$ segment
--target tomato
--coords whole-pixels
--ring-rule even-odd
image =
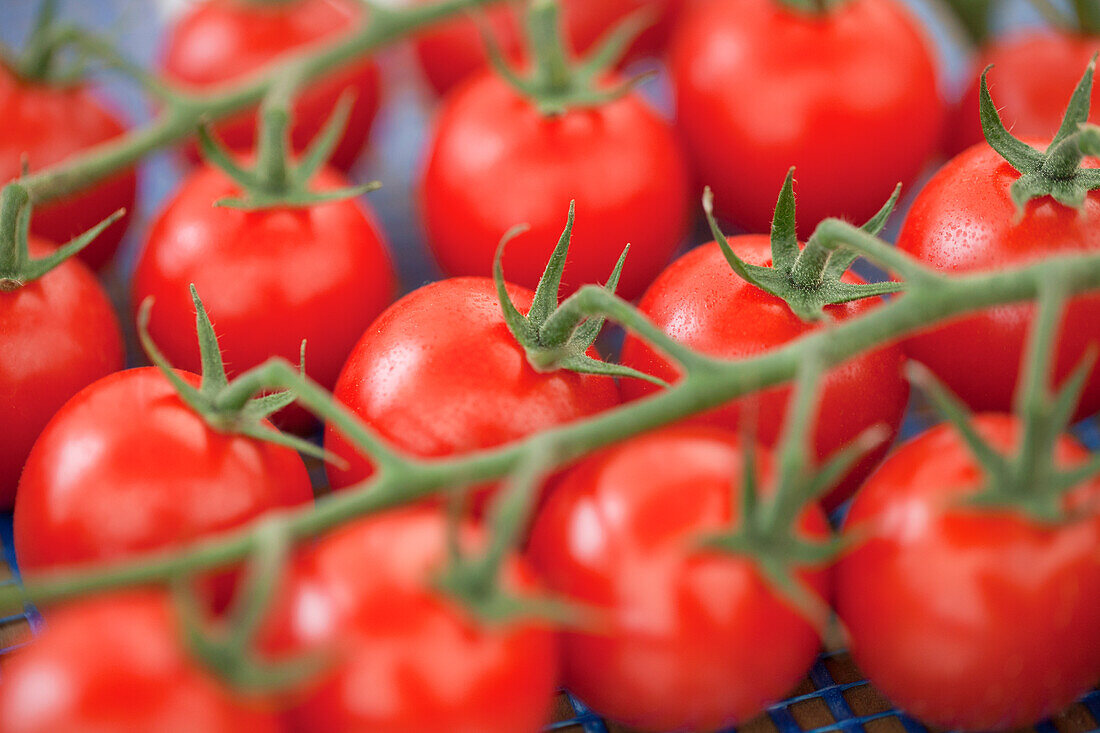
[[[133,285],[135,305],[154,295],[157,306],[151,311],[150,333],[172,363],[195,372],[201,367],[194,335],[194,308],[189,288],[194,283],[218,332],[220,343],[231,377],[277,355],[297,363],[303,338],[307,340],[306,373],[331,390],[349,352],[365,328],[391,302],[397,286],[383,232],[368,207],[350,199],[298,208],[281,208],[249,211],[211,206],[218,198],[241,196],[240,187],[221,171],[207,165],[189,176],[155,222],[136,267]],[[305,431],[315,422],[302,408],[279,412],[279,425]],[[323,168],[312,183],[315,190],[332,190],[348,185],[341,174]]]
[[[614,27],[631,13],[648,6],[656,15],[653,25],[634,42],[626,59],[657,54],[661,51],[686,0],[561,0],[565,31],[576,53],[588,51]],[[438,93],[443,94],[487,66],[484,42],[476,22],[469,19],[458,19],[438,24],[418,34],[414,45],[426,78]],[[515,7],[486,7],[482,12],[506,56],[517,60],[521,55],[520,30]],[[415,0],[423,5],[433,0]]]
[[[20,176],[24,155],[32,172],[62,162],[92,147],[118,137],[125,132],[125,127],[117,115],[97,100],[84,85],[62,86],[20,80],[10,69],[0,63],[0,113],[5,121],[4,135],[0,137],[0,180],[9,181]],[[35,207],[31,227],[33,234],[56,243],[64,243],[90,229],[120,208],[126,208],[127,214],[109,227],[78,255],[90,267],[99,268],[110,262],[125,232],[135,204],[136,180],[135,171],[131,168],[117,173],[86,189],[53,202]]]
[[[934,57],[917,20],[897,0],[847,0],[818,15],[794,11],[777,0],[742,0],[738,2],[701,2],[690,6],[676,32],[670,48],[670,71],[677,94],[677,121],[700,180],[714,189],[717,216],[750,232],[768,232],[775,200],[773,186],[792,165],[799,170],[798,225],[808,229],[830,215],[863,221],[871,217],[898,182],[912,183],[936,149],[945,105],[938,94]]]
[[[181,733],[198,730],[207,733],[238,733],[245,731],[272,733],[281,730],[275,715],[247,706],[195,665],[181,645],[181,637],[167,593],[160,591],[143,591],[112,595],[77,602],[49,613],[47,631],[27,647],[16,652],[4,667],[4,681],[0,688],[0,728],[9,733]]]
[[[173,547],[244,524],[270,509],[297,505],[312,500],[311,486],[302,459],[290,449],[238,435],[217,432],[186,405],[160,371],[151,367],[118,372],[90,385],[66,403],[45,428],[31,452],[21,479],[14,513],[14,541],[21,568],[27,572],[91,561],[117,560],[158,549]],[[178,374],[196,387],[199,376],[182,371]]]
[[[979,115],[980,71],[992,64],[994,68],[988,73],[989,84],[1006,127],[1019,137],[1030,137],[1048,140],[1054,136],[1060,126],[1067,102],[1080,79],[1081,71],[1100,49],[1100,37],[1069,34],[1049,29],[1033,29],[994,39],[983,48],[974,66],[975,71],[971,83],[953,111],[947,151],[953,155],[970,146],[984,141]],[[1100,122],[1100,97],[1093,99],[1091,120]]]
[[[350,355],[333,394],[394,447],[417,457],[445,457],[498,446],[560,424],[595,414],[619,404],[618,388],[611,378],[560,371],[539,374],[528,363],[525,353],[506,326],[492,279],[458,278],[431,283],[398,300],[368,328]],[[329,463],[325,466],[333,488],[343,488],[367,478],[373,470],[368,460],[357,453],[343,435],[330,424],[326,427],[325,448],[348,461],[346,470]],[[521,313],[530,309],[533,292],[509,284],[508,293]]]
[[[606,280],[626,243],[633,245],[618,290],[623,297],[636,298],[679,246],[688,225],[688,177],[682,153],[670,126],[633,93],[595,108],[573,110],[547,117],[497,75],[488,72],[464,86],[446,100],[437,120],[421,190],[428,242],[441,268],[448,274],[488,276],[501,235],[520,222],[532,228],[511,242],[503,260],[509,280],[534,288],[561,231],[561,215],[575,198],[577,219],[565,274],[565,291]]]
[[[981,730],[1022,728],[1062,709],[1095,683],[1100,673],[1100,483],[1094,478],[1072,493],[1086,514],[1063,524],[1040,523],[1011,510],[967,507],[962,501],[979,489],[983,475],[968,448],[952,426],[939,426],[900,447],[865,485],[852,505],[845,532],[860,543],[837,566],[837,610],[850,632],[854,659],[868,678],[896,704],[930,724],[949,729]],[[987,413],[974,418],[975,429],[997,451],[1017,448],[1022,431],[1017,418]],[[1089,453],[1067,436],[1059,441],[1055,454],[1058,466],[1083,463]]]
[[[546,723],[556,683],[556,641],[552,629],[528,618],[488,623],[475,618],[455,601],[430,587],[447,558],[446,522],[440,511],[401,510],[353,522],[327,537],[300,557],[285,585],[266,632],[267,642],[274,650],[319,651],[333,655],[332,668],[288,716],[292,731],[406,733],[437,730],[453,733],[535,733]],[[528,593],[532,588],[531,572],[515,557],[505,567],[505,583],[512,593]],[[480,535],[467,526],[462,533],[464,548],[480,541]]]
[[[81,262],[69,259],[41,278],[10,292],[0,292],[0,399],[0,424],[4,425],[3,439],[0,443],[0,508],[9,509],[13,506],[20,474],[34,442],[53,414],[71,397],[85,386],[123,367],[122,335],[110,301],[93,274]],[[29,243],[30,256],[38,258],[50,255],[54,247],[32,236]]]
[[[594,630],[563,633],[563,684],[595,710],[633,728],[656,731],[713,730],[747,721],[793,688],[811,666],[821,643],[814,626],[775,592],[752,559],[699,549],[700,539],[731,528],[740,509],[730,500],[737,492],[744,454],[735,435],[710,428],[678,428],[650,434],[614,447],[578,465],[551,494],[536,519],[529,546],[530,556],[552,590],[594,609]],[[799,518],[799,534],[810,540],[825,537],[829,529],[822,511],[812,504]],[[831,576],[826,568],[798,572],[823,599],[828,597]],[[770,490],[771,465],[766,453],[759,453],[763,490]]]
[[[913,204],[898,239],[897,247],[930,266],[950,273],[995,271],[1059,255],[1100,250],[1100,192],[1090,192],[1080,212],[1046,197],[1031,201],[1019,221],[1009,188],[1020,175],[987,145],[972,147],[951,161],[927,184]],[[1033,304],[1004,305],[927,330],[905,341],[906,354],[923,363],[976,411],[1009,411],[1034,310]],[[1060,382],[1100,336],[1100,296],[1074,298],[1064,314],[1055,367],[1055,380]],[[1100,410],[1100,382],[1093,373],[1088,382],[1077,413],[1080,418]],[[1084,167],[1099,167],[1100,160],[1085,158]]]
[[[733,359],[755,356],[781,346],[823,326],[803,321],[780,299],[746,282],[730,268],[717,243],[713,242],[687,252],[665,270],[644,295],[638,306],[654,323],[681,342],[711,356]],[[878,424],[888,427],[892,440],[900,426],[908,400],[909,386],[902,373],[903,356],[900,347],[889,345],[853,358],[826,374],[812,440],[818,460],[824,460],[854,440],[860,433]],[[764,445],[774,445],[779,437],[791,391],[789,387],[779,387],[736,401],[695,418],[693,422],[712,424],[736,431],[741,429],[741,410],[748,401],[755,403],[756,434]],[[629,334],[623,346],[621,363],[671,382],[681,375],[673,363],[642,340]],[[887,452],[890,439],[866,454],[824,499],[825,507],[832,508],[851,495]],[[764,235],[744,235],[727,239],[736,254],[750,264],[769,265],[771,261],[770,241]],[[840,322],[864,315],[882,301],[876,298],[825,307],[827,317]],[[658,389],[641,380],[631,379],[622,381],[623,397],[628,400],[640,398]],[[842,278],[847,282],[860,282],[859,277],[849,273]]]
[[[361,5],[353,0],[282,0],[275,2],[256,2],[252,0],[208,0],[193,5],[168,34],[161,61],[165,76],[188,89],[205,93],[227,86],[295,52],[339,42],[362,21]],[[380,84],[377,65],[367,58],[308,85],[295,106],[293,114],[292,143],[299,152],[318,134],[344,90],[351,89],[356,95],[347,126],[330,162],[345,171],[353,165],[368,137],[380,101]],[[227,145],[237,150],[251,150],[255,137],[255,114],[241,114],[214,128]],[[188,157],[197,161],[197,150],[192,146],[187,149]]]

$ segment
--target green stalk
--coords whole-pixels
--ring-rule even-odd
[[[733,399],[792,380],[807,357],[816,354],[825,370],[879,345],[956,316],[994,306],[1036,298],[1049,279],[1057,276],[1066,297],[1100,288],[1100,255],[1057,258],[1001,272],[942,278],[898,297],[863,317],[814,332],[775,351],[740,361],[708,361],[705,366],[685,365],[687,376],[677,385],[653,397],[495,449],[449,459],[411,463],[389,453],[384,470],[356,489],[325,497],[315,505],[275,515],[292,541],[315,536],[369,513],[408,504],[450,488],[500,479],[517,470],[534,450],[553,449],[549,469],[561,467],[594,450],[716,407]],[[98,568],[61,571],[28,579],[25,592],[35,601],[46,603],[94,592],[169,581],[182,575],[228,566],[246,559],[258,547],[258,522],[181,549]],[[352,434],[356,423],[336,407],[328,394],[304,378],[286,361],[273,360],[241,376],[234,384],[241,392],[281,389],[294,390],[310,408],[322,405]],[[0,589],[0,612],[17,611],[25,599],[17,586]],[[377,439],[358,430],[365,451],[375,456]],[[603,289],[588,285],[580,293]]]
[[[147,154],[181,140],[192,134],[201,122],[215,122],[258,104],[280,79],[292,77],[306,83],[425,27],[499,0],[442,0],[428,5],[415,5],[397,10],[372,7],[368,23],[338,43],[296,54],[264,70],[219,93],[195,94],[165,85],[162,91],[166,105],[163,112],[152,122],[115,139],[94,147],[61,163],[40,170],[22,180],[34,204],[47,202],[78,191],[138,162]]]

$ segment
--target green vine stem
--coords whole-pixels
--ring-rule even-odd
[[[155,120],[115,139],[91,148],[84,153],[40,170],[21,180],[33,203],[47,202],[83,189],[122,169],[132,166],[149,153],[183,139],[194,133],[200,124],[214,122],[259,104],[281,79],[294,78],[306,83],[425,27],[499,0],[442,0],[432,4],[417,4],[394,10],[368,1],[369,17],[360,28],[337,43],[295,54],[217,93],[195,94],[158,81],[156,89],[164,105],[163,110]],[[135,69],[116,54],[100,47],[99,55],[110,55],[116,67]]]
[[[999,272],[937,278],[929,283],[910,283],[908,291],[859,319],[838,323],[811,333],[775,351],[739,361],[687,360],[684,380],[655,396],[494,449],[450,459],[415,462],[397,454],[325,391],[284,360],[274,359],[241,375],[218,395],[223,404],[237,404],[267,390],[291,390],[303,405],[336,426],[372,458],[379,472],[355,489],[323,498],[315,506],[277,513],[263,521],[278,521],[290,542],[312,537],[366,514],[406,504],[450,489],[500,479],[519,469],[535,449],[548,452],[548,470],[563,466],[594,450],[721,405],[733,399],[792,380],[809,354],[818,356],[822,370],[830,368],[866,350],[959,315],[1007,303],[1036,299],[1053,276],[1058,279],[1061,298],[1100,288],[1100,255],[1075,255]],[[29,578],[24,590],[17,587],[0,588],[0,612],[20,609],[25,595],[46,604],[78,595],[153,583],[169,583],[181,577],[238,563],[261,549],[258,523],[192,545],[103,567],[64,570]],[[599,286],[585,286],[574,298],[606,298],[608,292]],[[597,315],[615,318],[627,305],[617,300]],[[841,233],[852,226],[833,219],[829,226]],[[629,321],[645,318],[632,309]],[[860,245],[850,236],[847,246]]]

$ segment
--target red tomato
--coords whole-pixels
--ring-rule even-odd
[[[700,246],[679,258],[660,275],[640,301],[640,308],[653,322],[681,342],[712,356],[731,359],[751,357],[777,348],[824,325],[801,321],[782,300],[744,281],[731,269],[716,242]],[[888,426],[892,440],[901,424],[910,390],[901,370],[903,359],[900,347],[890,345],[861,355],[830,371],[825,378],[814,436],[817,459],[824,460],[854,440],[859,434],[877,424]],[[767,446],[778,441],[790,396],[790,386],[770,389],[701,415],[695,422],[712,424],[735,431],[741,428],[741,408],[749,399],[756,403],[756,435]],[[672,362],[638,338],[629,334],[623,348],[621,363],[669,381],[677,381],[681,375]],[[888,452],[889,439],[862,458],[823,501],[830,509],[852,494]],[[735,252],[749,264],[767,265],[771,263],[770,241],[763,235],[744,235],[728,239]],[[866,299],[845,304],[826,306],[827,317],[841,321],[864,315],[881,301]],[[630,379],[621,383],[625,400],[638,399],[657,389],[642,380]],[[861,282],[851,273],[844,276],[845,282]]]
[[[107,296],[92,273],[80,262],[70,259],[41,278],[10,292],[0,292],[0,342],[5,345],[0,351],[0,424],[5,425],[0,443],[0,508],[10,509],[14,503],[19,476],[34,442],[53,414],[71,397],[88,384],[123,367],[122,338],[117,320]],[[54,246],[31,237],[29,255],[38,258],[50,255]]]
[[[741,0],[737,2],[700,2],[689,7],[670,46],[670,66],[677,97],[678,124],[688,145],[700,181],[713,187],[718,216],[752,233],[769,231],[775,201],[773,185],[794,165],[799,171],[798,221],[806,230],[830,215],[861,221],[871,218],[898,182],[911,183],[937,148],[943,111],[932,53],[918,22],[897,0],[851,0],[837,4],[820,16],[792,10],[776,0]]]
[[[1051,140],[1059,128],[1068,100],[1080,80],[1081,72],[1100,49],[1100,38],[1074,35],[1047,29],[1021,32],[993,40],[983,49],[974,67],[975,71],[971,84],[953,111],[947,152],[954,155],[970,146],[984,141],[979,115],[980,72],[991,64],[995,67],[989,72],[988,81],[1006,128],[1018,137],[1030,137]],[[1093,99],[1090,120],[1100,122],[1100,96]]]
[[[400,733],[444,731],[451,733],[535,733],[546,723],[557,679],[555,632],[536,621],[516,620],[490,624],[474,618],[456,601],[430,588],[446,559],[446,522],[440,512],[402,510],[358,521],[337,531],[300,557],[271,618],[268,639],[274,650],[327,651],[335,656],[333,669],[288,716],[291,729],[297,731]],[[514,593],[530,592],[531,572],[515,558],[506,566],[505,581]],[[467,547],[481,537],[466,527],[463,544]]]
[[[9,181],[20,175],[24,154],[32,172],[63,161],[96,145],[114,139],[126,131],[118,116],[94,98],[84,86],[60,86],[22,81],[0,63],[0,115],[5,120],[4,133],[0,138],[0,180]],[[120,208],[125,208],[128,213],[105,230],[78,255],[85,263],[94,268],[102,267],[111,260],[125,231],[135,204],[136,177],[133,169],[126,169],[85,190],[50,203],[35,207],[32,219],[32,233],[54,242],[64,243],[96,225]]]
[[[670,126],[634,94],[601,106],[547,117],[497,75],[488,72],[448,97],[437,121],[421,192],[429,244],[442,269],[448,274],[488,276],[501,235],[520,222],[532,228],[511,242],[503,260],[509,280],[534,288],[561,233],[563,214],[575,198],[577,218],[565,273],[565,293],[584,285],[606,280],[627,242],[633,245],[618,289],[625,298],[636,298],[678,248],[688,226],[688,177],[682,153]]]
[[[524,351],[506,327],[493,281],[480,278],[459,278],[428,284],[399,300],[379,317],[354,348],[336,386],[334,395],[396,448],[418,457],[443,457],[498,446],[554,426],[607,410],[619,403],[618,389],[612,379],[564,371],[537,373],[528,363]],[[328,463],[326,468],[333,488],[343,488],[365,479],[373,472],[370,465],[330,423],[326,428],[325,447],[350,462],[345,471]],[[523,288],[508,285],[508,293],[521,313],[529,309],[533,293]]]
[[[140,304],[148,295],[156,298],[149,326],[150,335],[174,365],[197,372],[201,363],[194,335],[195,312],[188,285],[194,283],[217,330],[230,377],[278,355],[297,363],[303,338],[307,340],[306,363],[308,375],[331,390],[352,347],[369,324],[390,303],[397,287],[383,232],[368,208],[352,199],[300,208],[281,208],[248,212],[211,206],[219,198],[241,195],[240,187],[221,171],[206,165],[186,179],[153,226],[134,274],[134,304]],[[279,412],[278,424],[303,431],[314,421],[301,407]],[[342,174],[324,168],[314,180],[315,190],[332,190],[348,185]]]
[[[951,426],[939,426],[900,447],[861,490],[852,506],[845,532],[862,541],[837,567],[837,609],[851,635],[853,657],[867,677],[895,703],[929,724],[950,729],[982,730],[1022,728],[1060,710],[1096,683],[1100,668],[1100,482],[1095,479],[1074,491],[1087,515],[1064,524],[1041,524],[1013,511],[968,508],[961,500],[977,492],[983,476],[966,445]],[[1022,433],[1018,419],[988,413],[975,418],[975,428],[995,449],[1003,451],[1017,448]],[[1063,467],[1083,462],[1089,454],[1068,436],[1057,445],[1056,459]]]
[[[27,572],[90,561],[116,560],[157,549],[172,547],[247,523],[272,508],[293,506],[312,500],[311,486],[302,459],[290,449],[242,436],[217,432],[185,404],[158,369],[150,367],[118,372],[88,386],[69,401],[50,421],[32,450],[20,482],[14,517],[14,541],[21,567]],[[180,371],[182,377],[198,387],[199,376]]]
[[[274,715],[247,706],[198,667],[181,646],[181,637],[170,601],[163,592],[146,591],[112,595],[84,601],[61,608],[50,614],[48,630],[28,647],[17,652],[4,667],[4,681],[0,688],[0,729],[10,733],[186,733],[197,730],[206,733],[275,733],[281,729]]]
[[[936,269],[952,273],[1002,270],[1059,255],[1100,250],[1100,192],[1090,192],[1080,213],[1047,197],[1031,201],[1019,222],[1009,188],[1020,175],[987,145],[973,147],[947,164],[920,193],[906,218],[897,247]],[[904,342],[907,355],[925,364],[960,397],[978,411],[1009,411],[1034,311],[1032,304],[1002,306],[928,330]],[[1100,336],[1100,296],[1074,298],[1063,317],[1054,378],[1060,382]],[[1100,410],[1100,379],[1092,372],[1077,412],[1082,417]],[[1100,167],[1100,161],[1090,158],[1083,161],[1085,167]]]
[[[655,22],[633,44],[627,58],[659,54],[686,0],[561,0],[566,35],[577,53],[587,52],[618,23],[642,7],[651,7],[656,14]],[[487,66],[483,40],[475,20],[457,19],[436,25],[418,34],[415,44],[422,68],[432,87],[441,95]],[[485,8],[484,13],[497,41],[508,57],[515,59],[521,56],[521,36],[515,7],[498,6]],[[415,0],[422,5],[434,0]]]
[[[277,2],[256,2],[252,0],[208,0],[194,5],[169,32],[161,63],[168,78],[194,91],[215,91],[295,52],[336,43],[362,21],[361,5],[353,0],[281,0]],[[353,165],[367,139],[380,102],[380,82],[376,63],[369,58],[310,84],[295,106],[292,139],[295,150],[300,151],[318,134],[344,90],[351,88],[356,95],[347,127],[331,159],[332,164],[346,171]],[[251,150],[255,137],[255,114],[247,113],[215,127],[226,144],[237,150]],[[192,145],[186,150],[190,158],[197,161],[197,150]]]
[[[743,451],[732,433],[704,428],[673,428],[619,445],[577,466],[552,493],[535,521],[529,553],[553,591],[607,613],[598,616],[598,631],[563,633],[563,683],[595,710],[634,728],[654,731],[719,729],[746,721],[791,690],[810,667],[821,644],[816,628],[774,591],[753,561],[741,556],[698,550],[699,539],[732,528],[739,508],[731,503],[742,469]],[[829,529],[821,510],[811,504],[798,521],[804,539],[826,537]],[[829,570],[803,571],[801,576],[824,598],[829,597]],[[761,477],[768,491],[771,472],[767,455],[760,452]]]

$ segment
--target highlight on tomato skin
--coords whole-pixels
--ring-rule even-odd
[[[82,388],[123,368],[123,341],[117,317],[105,291],[88,267],[78,260],[69,259],[41,278],[8,292],[0,292],[0,395],[0,423],[3,427],[3,438],[0,442],[0,508],[10,510],[14,505],[19,477],[34,443],[55,412]],[[31,258],[47,257],[57,250],[53,244],[32,236],[27,244]],[[27,346],[9,348],[19,343]]]
[[[294,700],[286,721],[293,730],[403,732],[441,730],[463,733],[535,733],[545,726],[558,679],[556,631],[547,623],[531,617],[484,621],[432,585],[447,562],[448,525],[442,510],[416,506],[354,521],[301,552],[284,582],[262,637],[269,656],[317,651],[331,658],[326,670]],[[521,597],[538,592],[534,577],[522,558],[514,555],[505,560],[502,584]],[[485,546],[485,531],[464,521],[458,530],[458,542],[469,552]]]
[[[566,371],[538,373],[528,364],[527,355],[506,326],[493,281],[486,278],[452,278],[427,285],[394,302],[364,333],[349,357],[333,394],[398,450],[422,458],[460,455],[514,441],[549,428],[603,412],[621,403],[617,386],[610,377],[577,374]],[[374,473],[370,461],[357,452],[339,430],[329,424],[325,433],[325,448],[348,462],[346,468],[329,463],[326,469],[332,487],[338,490],[354,485]],[[506,290],[521,313],[530,309],[534,292],[511,284]]]
[[[0,728],[7,733],[57,733],[61,731],[173,731],[200,730],[206,733],[278,733],[284,730],[278,716],[255,701],[247,701],[219,684],[209,672],[201,668],[184,648],[171,600],[167,591],[148,589],[100,596],[50,609],[48,627],[33,643],[5,657],[4,680],[0,687]]]
[[[128,129],[118,112],[100,100],[88,84],[60,85],[45,81],[23,79],[6,64],[0,63],[0,114],[5,122],[5,132],[0,138],[0,181],[7,182],[19,178],[25,161],[31,172],[65,162],[100,144],[120,138]],[[110,226],[91,244],[80,252],[79,257],[93,270],[102,270],[111,263],[128,226],[135,207],[137,180],[134,168],[126,168],[79,192],[35,207],[30,230],[36,237],[58,244],[66,242],[91,228],[120,208],[127,213]]]
[[[322,48],[353,32],[359,23],[368,22],[363,6],[354,0],[278,0],[271,2],[248,0],[206,0],[188,5],[188,10],[171,26],[162,47],[160,63],[164,76],[193,92],[218,91],[297,51]],[[321,129],[332,108],[345,90],[354,90],[354,102],[351,117],[332,158],[333,165],[346,172],[352,167],[366,144],[381,102],[381,74],[375,61],[369,57],[359,63],[347,65],[320,81],[311,83],[295,106],[292,136],[295,151],[302,152]],[[248,112],[216,125],[219,134],[234,150],[247,151],[255,146],[256,115]],[[189,161],[199,162],[198,149],[191,143],[183,148]]]
[[[963,503],[981,487],[983,473],[953,426],[940,425],[901,445],[869,480],[854,500],[844,530],[857,544],[836,566],[836,608],[851,637],[851,651],[863,674],[895,704],[925,722],[948,729],[1005,730],[1026,726],[1062,710],[1094,685],[1100,672],[1100,552],[1100,481],[1093,477],[1066,498],[1084,512],[1063,524],[1038,523],[1016,511],[978,508]],[[1013,416],[989,413],[974,417],[974,427],[998,451],[1019,447],[1022,424]],[[1071,437],[1060,438],[1055,462],[1066,467],[1084,462],[1090,454]]]
[[[641,731],[714,730],[745,722],[790,691],[807,672],[822,644],[815,625],[773,589],[751,558],[701,549],[702,538],[737,526],[738,510],[735,502],[746,456],[736,435],[712,428],[677,427],[635,438],[583,461],[555,485],[535,521],[527,553],[550,588],[567,600],[592,608],[594,627],[563,632],[563,684],[598,713]],[[797,520],[800,535],[817,541],[830,534],[823,511],[811,502]],[[831,596],[831,576],[828,567],[798,569],[803,582],[824,600]],[[768,493],[774,476],[768,452],[758,451],[760,491]]]
[[[763,0],[733,2],[700,2],[688,6],[670,44],[669,67],[676,98],[676,125],[687,147],[697,181],[713,188],[718,219],[750,233],[767,233],[774,205],[773,186],[792,165],[799,170],[799,227],[805,232],[830,215],[863,222],[873,214],[900,180],[907,191],[937,151],[946,105],[939,92],[936,64],[927,32],[907,8],[896,0],[854,0],[823,4],[821,13],[804,9],[805,4]]]

